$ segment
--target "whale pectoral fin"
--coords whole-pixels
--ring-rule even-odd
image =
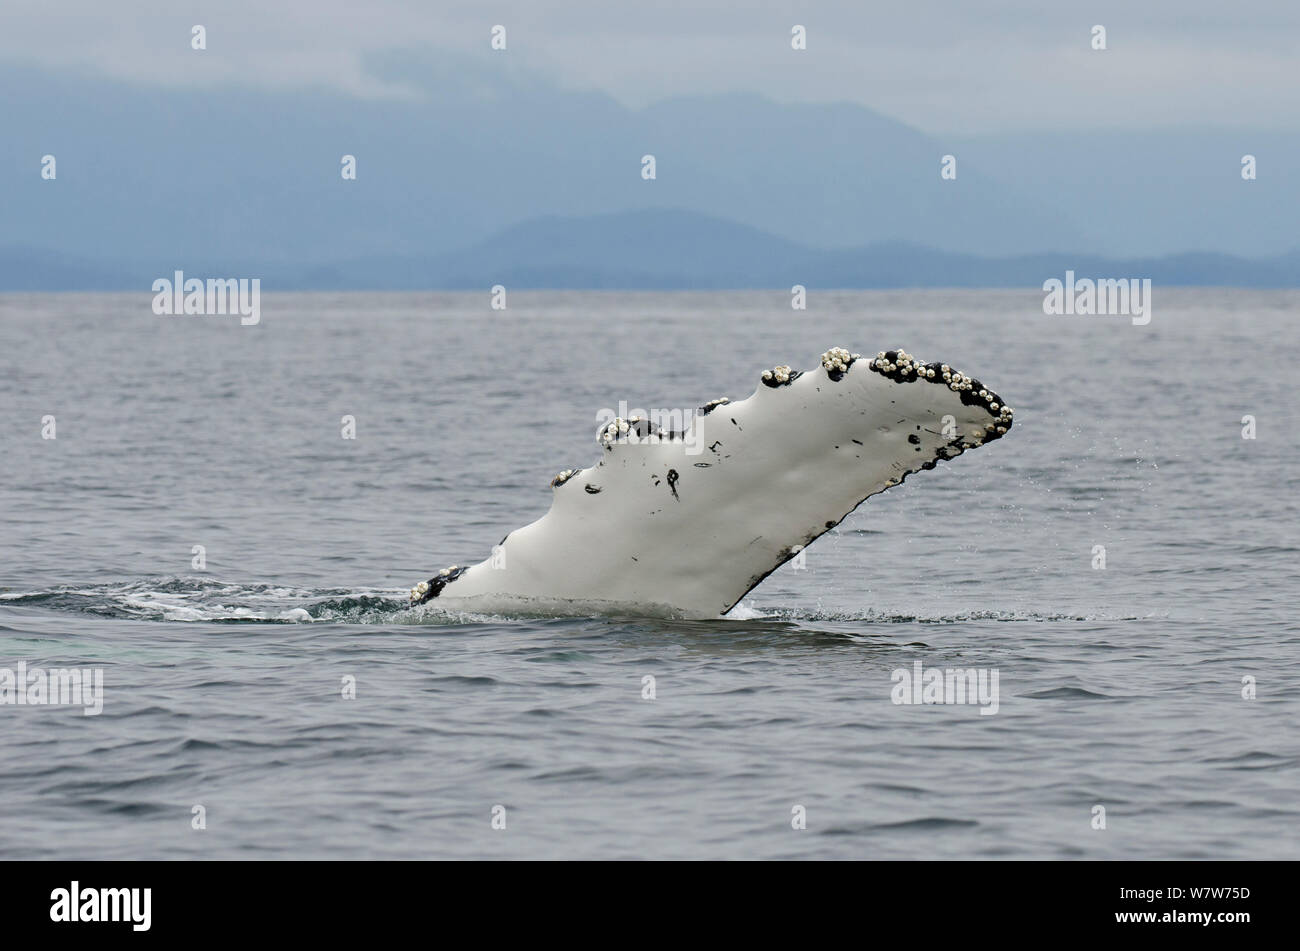
[[[699,618],[722,615],[773,571],[840,522],[870,496],[902,483],[907,476],[1003,436],[1012,426],[1013,411],[987,386],[944,363],[923,363],[902,350],[881,351],[872,359],[836,347],[823,354],[820,368],[803,373],[782,365],[763,373],[755,393],[741,402],[713,401],[695,416],[685,433],[663,433],[639,420],[614,420],[598,433],[603,456],[591,470],[567,470],[556,477],[551,508],[542,518],[509,534],[494,558],[469,568],[448,569],[411,592],[416,604],[439,597],[471,602],[481,609],[505,610],[521,605],[576,612],[605,610],[666,612]]]

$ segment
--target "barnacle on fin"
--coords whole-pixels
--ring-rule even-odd
[[[787,365],[779,365],[772,369],[763,372],[760,379],[763,384],[771,389],[791,384],[802,375],[802,371],[793,370]]]
[[[413,605],[421,605],[437,597],[446,586],[458,578],[468,570],[468,566],[458,566],[454,565],[442,570],[428,581],[420,583],[410,590],[410,600]]]
[[[958,394],[964,406],[982,406],[995,419],[984,427],[984,431],[971,434],[974,446],[999,438],[1011,429],[1014,412],[996,393],[988,389],[976,379],[946,364],[938,363],[925,364],[901,349],[879,352],[869,366],[872,370],[899,384],[919,380],[944,385]]]

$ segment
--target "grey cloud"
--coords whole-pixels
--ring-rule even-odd
[[[1045,3],[1040,0],[922,0],[898,6],[839,2],[756,2],[738,9],[732,0],[665,0],[649,5],[583,0],[542,3],[509,0],[483,5],[372,0],[285,0],[270,7],[256,0],[233,0],[218,7],[183,10],[161,0],[138,0],[127,10],[95,0],[68,0],[57,5],[10,9],[0,41],[0,60],[60,70],[97,73],[141,83],[176,85],[326,86],[357,97],[402,97],[409,87],[380,77],[368,66],[395,48],[492,55],[569,87],[598,90],[635,107],[675,96],[743,91],[781,101],[849,101],[862,104],[932,133],[970,133],[1033,128],[1143,128],[1158,124],[1229,124],[1300,128],[1300,4],[1159,0],[1136,6],[1127,0]],[[488,53],[489,29],[497,21],[507,26],[510,48],[503,54]],[[189,28],[196,21],[208,27],[209,49],[202,54],[189,50]],[[809,29],[809,50],[797,53],[789,48],[789,29],[797,21]],[[1092,24],[1106,25],[1110,49],[1099,54],[1088,47]]]

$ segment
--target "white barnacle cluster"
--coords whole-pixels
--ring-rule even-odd
[[[784,384],[790,381],[792,371],[788,365],[779,365],[773,369],[764,371],[762,375],[762,380],[769,383]]]
[[[442,569],[432,581],[441,581],[435,594],[444,586],[446,582],[452,580],[452,575],[461,573],[462,569],[457,565],[453,565],[447,568]],[[424,601],[429,594],[431,587],[430,582],[422,582],[410,590],[411,601],[416,602]]]
[[[943,379],[948,385],[951,390],[958,392],[967,391],[971,391],[973,387],[973,383],[972,379],[961,371],[950,368],[945,365],[941,367]]]
[[[1011,407],[1000,404],[994,400],[987,403],[988,409],[998,414],[997,419],[993,422],[986,424],[984,428],[987,433],[1005,434],[1010,426],[1014,412]],[[991,394],[982,389],[978,393],[987,400]]]
[[[995,394],[980,385],[970,376],[946,364],[928,365],[900,349],[896,351],[880,351],[872,361],[871,368],[902,381],[913,379],[922,379],[947,385],[950,390],[959,393],[968,393],[982,401],[984,406],[995,416],[995,420],[987,424],[981,429],[971,431],[970,436],[977,444],[989,438],[996,438],[1009,430],[1014,413],[1011,408],[1000,403]],[[835,351],[831,351],[822,359],[825,366],[826,358]]]
[[[915,376],[919,378],[934,379],[935,371],[925,365],[917,358],[900,349],[896,351],[891,351],[894,355],[892,360],[887,352],[880,351],[873,362],[874,367],[884,373],[897,373],[902,377]]]
[[[848,370],[849,366],[860,357],[860,354],[852,353],[845,348],[835,347],[822,354],[821,359],[822,366],[830,373],[842,373]]]
[[[578,470],[572,469],[566,469],[561,471],[552,479],[550,483],[552,487],[558,487],[562,485],[575,475]]]
[[[997,402],[995,395],[985,388],[975,389],[975,383],[972,378],[962,372],[943,365],[941,368],[943,381],[955,392],[970,392],[982,399],[989,411],[997,414],[996,420],[985,425],[981,437],[993,433],[1000,435],[1005,434],[1009,429],[1014,412],[1010,407]]]
[[[704,404],[701,408],[702,413],[706,414],[720,406],[728,404],[731,401],[726,397],[722,397],[710,401]]]
[[[985,429],[989,432],[995,432],[1000,435],[1006,433],[1011,424],[1014,413],[1011,407],[1004,405],[999,405],[996,401],[989,404],[990,410],[999,413],[997,420],[992,423],[986,424]]]
[[[637,422],[637,417],[633,417],[630,421],[617,417],[611,421],[599,435],[599,441],[607,445],[615,441],[621,436],[626,436],[630,428],[629,422]]]

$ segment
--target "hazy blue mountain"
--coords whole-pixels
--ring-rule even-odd
[[[98,263],[68,255],[60,251],[41,250],[25,247],[0,247],[0,291],[73,291],[148,288],[153,278],[137,265],[126,267],[112,264]]]
[[[1300,202],[1300,136],[1208,130],[1153,131],[1137,136],[1088,132],[941,140],[853,104],[778,104],[750,94],[680,99],[634,111],[601,94],[566,90],[514,70],[507,57],[482,55],[435,59],[395,55],[370,65],[373,74],[410,87],[406,99],[362,100],[323,90],[274,91],[227,87],[142,87],[78,74],[0,66],[0,247],[29,250],[4,254],[3,286],[130,286],[173,269],[373,285],[477,284],[507,267],[516,284],[572,284],[581,274],[613,286],[707,282],[710,286],[784,283],[771,262],[849,286],[904,279],[932,282],[935,261],[963,274],[962,256],[1013,257],[1056,251],[1143,258],[1207,250],[1247,259],[1275,258],[1300,246],[1293,219]],[[1255,280],[1273,280],[1275,264],[1220,263]],[[1240,181],[1240,155],[1250,150],[1259,160],[1259,180]],[[345,153],[358,158],[358,180],[342,181],[338,162]],[[957,155],[958,180],[940,179],[940,157]],[[41,180],[40,161],[48,153],[58,160],[56,181]],[[642,180],[640,159],[656,155],[658,179]],[[649,211],[667,215],[619,225],[619,216]]]
[[[1123,256],[1213,250],[1249,257],[1282,253],[1300,247],[1300,133],[1207,128],[1116,132],[1081,131],[986,136],[954,141],[951,149],[1027,199],[1068,208],[1072,220],[1084,233],[1081,241],[1071,244],[1052,238],[1043,242],[1043,247],[1072,247]],[[1249,154],[1256,157],[1256,180],[1241,179],[1242,157]]]
[[[1028,199],[963,162],[956,182],[940,180],[939,166],[947,145],[855,105],[780,105],[750,94],[679,100],[633,111],[600,94],[562,90],[511,71],[504,58],[487,55],[453,62],[388,61],[375,71],[415,87],[409,100],[356,100],[323,91],[271,92],[222,87],[160,89],[62,73],[0,68],[4,133],[0,146],[5,213],[0,222],[0,243],[54,248],[89,257],[167,254],[309,263],[344,255],[435,253],[466,246],[516,223],[548,215],[583,216],[647,208],[687,208],[821,246],[850,246],[897,239],[955,250],[1009,253],[1049,245],[1075,247],[1080,235],[1058,203]],[[342,181],[338,162],[345,153],[358,157],[358,181]],[[38,164],[45,153],[58,159],[58,180],[41,181]],[[656,155],[658,179],[641,179],[641,156]]]
[[[463,251],[428,257],[354,261],[295,279],[303,286],[367,287],[485,289],[493,285],[539,288],[788,288],[794,284],[820,288],[939,286],[987,287],[1036,286],[1071,269],[1080,277],[1147,278],[1160,285],[1300,286],[1300,253],[1254,260],[1212,253],[1191,253],[1161,257],[1123,258],[1053,251],[1004,257],[964,254],[900,242],[887,242],[849,249],[814,248],[737,223],[685,211],[652,210],[581,218],[547,217],[516,226]]]
[[[810,289],[908,287],[1036,287],[1072,268],[1080,278],[1149,278],[1157,285],[1216,285],[1270,287],[1300,287],[1300,253],[1254,259],[1204,252],[1145,258],[1118,258],[1062,252],[996,257],[958,253],[899,242],[879,243],[852,249],[817,249],[746,225],[685,211],[653,210],[581,217],[550,216],[515,225],[461,250],[427,255],[371,255],[306,266],[229,259],[212,268],[196,258],[178,262],[188,277],[260,276],[265,290],[430,289],[487,289],[498,283],[511,288],[676,289],[783,288],[801,283]],[[93,264],[53,252],[0,250],[0,290],[83,289],[148,289],[155,277],[171,277],[172,265],[159,259],[152,267],[138,263]]]

